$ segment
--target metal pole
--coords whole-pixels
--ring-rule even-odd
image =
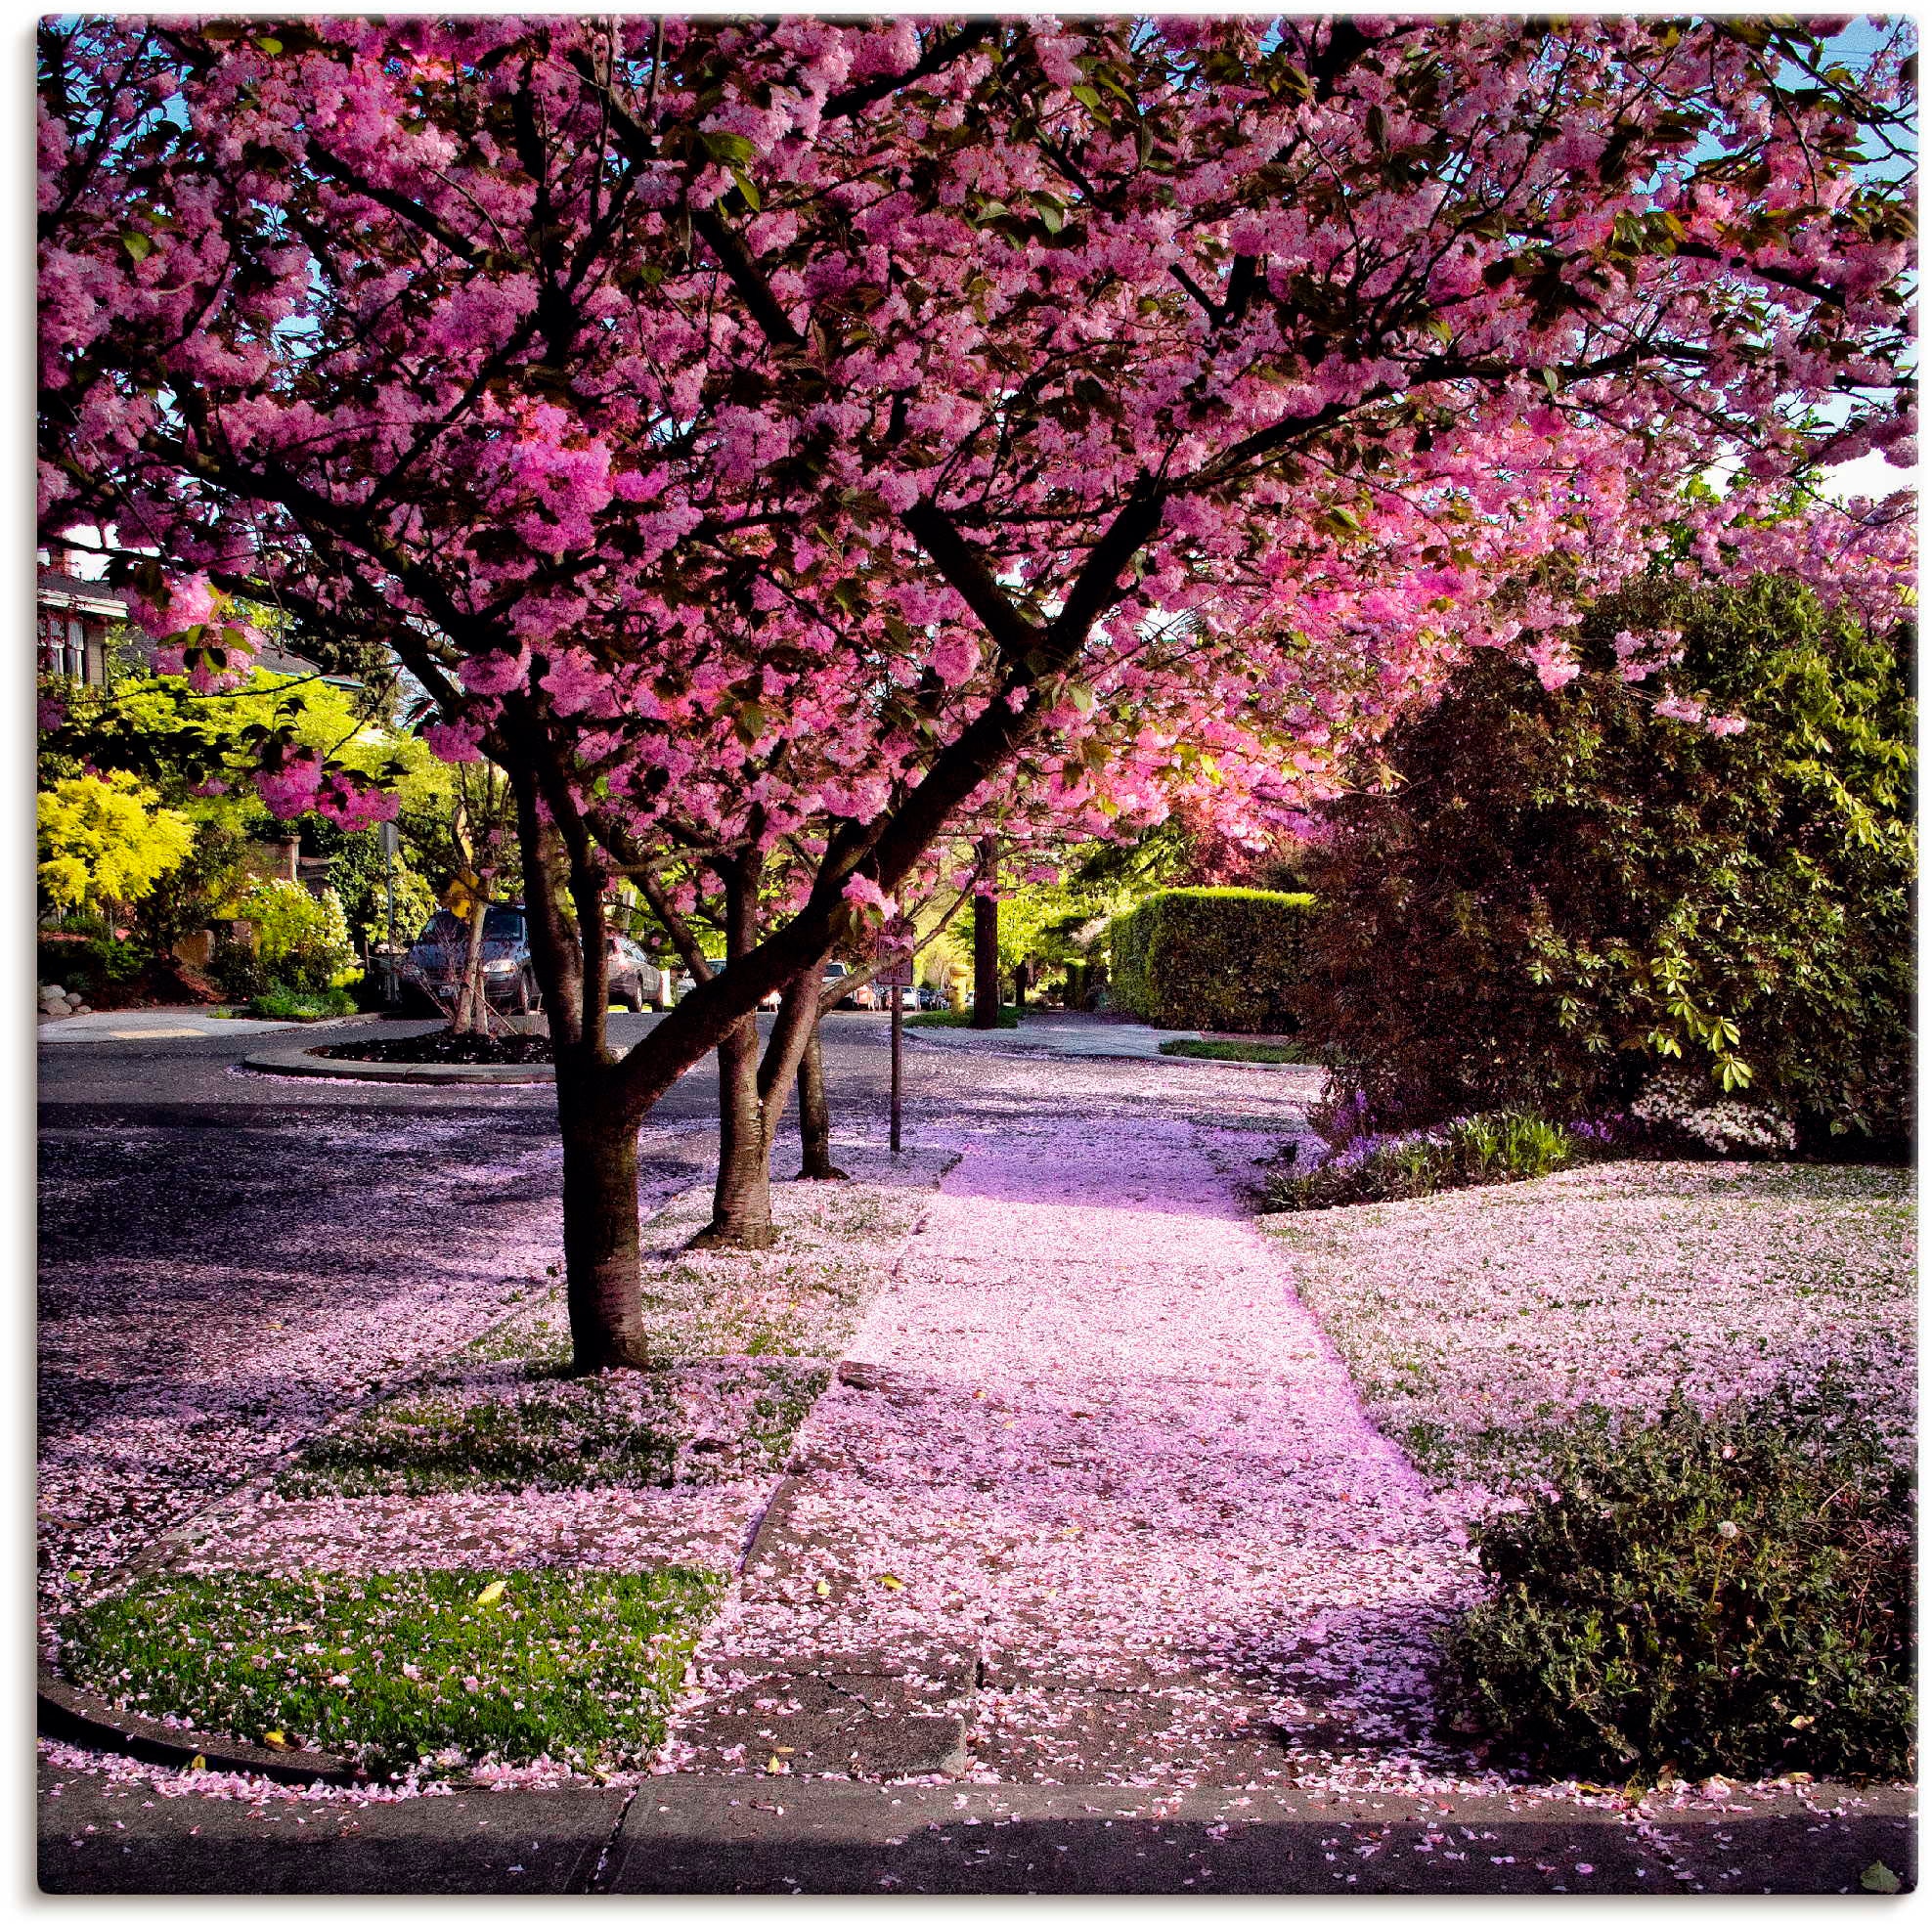
[[[394,868],[399,836],[395,822],[390,820],[379,824],[378,836],[385,857],[385,878],[387,894],[387,948],[382,975],[385,1005],[394,1007],[398,1002],[396,940],[396,897]]]
[[[889,990],[892,997],[891,1053],[890,1150],[894,1156],[900,1154],[902,1000],[902,991],[896,985]]]

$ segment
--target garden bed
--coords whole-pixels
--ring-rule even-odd
[[[446,1028],[405,1037],[373,1037],[315,1048],[310,1054],[329,1059],[405,1064],[447,1064],[514,1066],[551,1063],[555,1059],[549,1034],[481,1035],[473,1033],[458,1034]]]

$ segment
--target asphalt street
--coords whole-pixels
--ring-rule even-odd
[[[240,1067],[244,1056],[267,1045],[334,1043],[359,1034],[406,1035],[434,1028],[434,1022],[363,1021],[229,1036],[66,1041],[39,1050],[39,1103],[69,1123],[82,1119],[81,1112],[348,1109],[448,1115],[469,1106],[480,1111],[529,1112],[540,1125],[553,1115],[553,1094],[545,1084],[474,1089],[325,1082],[262,1075]],[[864,1110],[887,1099],[889,1016],[837,1010],[826,1018],[821,1030],[830,1099]],[[654,1119],[667,1122],[716,1117],[716,1072],[707,1062],[686,1074],[653,1111]],[[655,1025],[657,1014],[610,1016],[612,1042],[626,1044]],[[159,1123],[181,1117],[142,1115]],[[768,1033],[770,1016],[760,1023]]]

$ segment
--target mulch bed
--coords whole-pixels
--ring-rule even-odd
[[[522,1065],[553,1062],[550,1037],[537,1033],[487,1037],[442,1029],[401,1038],[364,1038],[312,1050],[316,1056],[347,1060],[407,1063],[446,1063],[491,1065]]]

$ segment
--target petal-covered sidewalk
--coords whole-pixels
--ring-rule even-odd
[[[817,1405],[735,1596],[699,1646],[703,1701],[686,1710],[658,1768],[1031,1781],[1234,1782],[1454,1770],[1431,1732],[1429,1633],[1469,1596],[1472,1571],[1461,1532],[1364,1413],[1344,1369],[1290,1288],[1282,1257],[1245,1217],[1213,1133],[1174,1117],[1115,1117],[1015,1127],[970,1140],[856,1341],[840,1381]]]

